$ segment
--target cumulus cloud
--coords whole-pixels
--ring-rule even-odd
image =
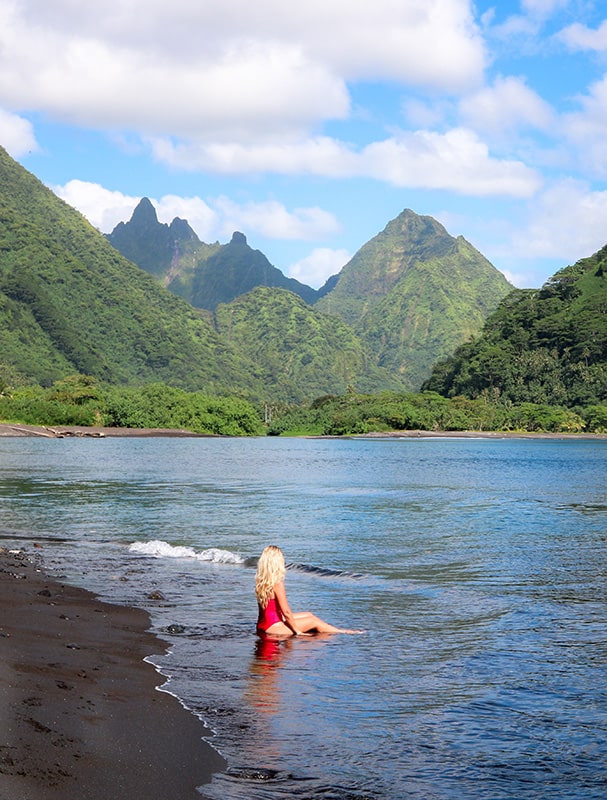
[[[175,195],[165,195],[157,199],[150,198],[156,210],[159,222],[169,223],[176,217],[186,219],[202,241],[210,242],[227,237],[235,230],[240,230],[248,234],[257,234],[275,239],[294,240],[308,240],[333,234],[339,231],[340,227],[334,215],[318,207],[298,208],[290,211],[281,203],[273,201],[239,204],[224,196],[206,201],[199,197],[182,197]],[[98,184],[77,180],[73,180],[64,185],[51,187],[56,194],[79,211],[96,227],[107,234],[120,222],[128,220],[141,198],[129,196],[117,191],[109,190]]]
[[[140,198],[128,196],[118,191],[109,190],[98,184],[74,179],[62,186],[51,186],[52,190],[67,203],[81,212],[89,222],[102,232],[110,232],[120,222],[129,219]]]
[[[315,288],[320,288],[330,276],[336,275],[351,258],[351,254],[346,249],[315,248],[308,256],[289,267],[288,272],[289,276]]]
[[[506,276],[515,286],[537,288],[556,271],[596,252],[605,245],[605,220],[607,216],[607,191],[596,191],[587,182],[566,178],[550,183],[528,204],[515,208],[506,216],[492,218],[490,210],[486,217],[458,221],[460,229],[468,230],[467,236]]]
[[[521,0],[521,6],[523,10],[534,17],[547,18],[554,14],[555,12],[567,7],[569,4],[570,0]]]
[[[363,177],[387,182],[399,187],[447,189],[470,195],[501,195],[528,196],[537,190],[541,180],[536,172],[519,161],[493,158],[487,146],[473,131],[460,128],[442,134],[429,131],[403,132],[386,140],[375,142],[357,150],[352,146],[328,137],[319,137],[289,144],[246,145],[227,142],[219,144],[176,144],[166,139],[152,141],[155,157],[173,166],[188,169],[199,169],[226,174],[266,172],[286,175],[305,174],[336,178]]]
[[[592,29],[580,23],[575,23],[567,27],[561,31],[558,38],[562,40],[571,50],[587,50],[601,52],[607,50],[607,19],[596,29]]]
[[[541,185],[540,175],[519,161],[492,158],[486,144],[472,131],[458,127],[443,134],[428,131],[406,132],[398,137],[368,145],[361,154],[362,174],[389,182],[399,187],[445,189],[472,196],[506,195],[524,197],[532,195]]]
[[[222,217],[222,230],[226,234],[235,230],[254,231],[270,238],[289,240],[308,240],[337,233],[340,227],[334,215],[318,207],[300,208],[289,211],[281,203],[273,201],[239,204],[226,197],[220,197],[215,202],[215,207]]]
[[[485,131],[493,134],[508,135],[518,128],[533,128],[546,131],[555,121],[555,114],[549,105],[538,94],[528,87],[524,78],[498,76],[492,86],[487,86],[474,93],[463,98],[460,104],[460,111],[464,120],[478,131]]]
[[[279,0],[251,4],[240,0],[207,0],[203,3],[179,0],[168,3],[157,0],[90,0],[86,3],[60,0],[45,4],[32,0],[4,0],[0,13],[0,102],[13,109],[37,109],[67,121],[107,129],[128,129],[155,135],[168,134],[210,141],[228,136],[233,142],[299,137],[325,120],[345,118],[349,113],[348,81],[387,79],[448,92],[458,92],[480,83],[486,59],[483,42],[472,17],[469,0],[412,0],[396,4],[391,0],[377,0],[371,7],[366,0],[312,0],[287,4]]]
[[[592,191],[585,182],[569,179],[565,179],[550,186],[541,194],[529,209],[529,220],[525,229],[513,234],[513,243],[515,251],[528,257],[556,257],[564,259],[562,266],[592,254],[605,245],[605,219],[607,219],[607,191]]]
[[[575,149],[582,167],[601,177],[607,176],[607,141],[605,134],[607,127],[607,74],[603,79],[591,85],[586,95],[579,97],[580,110],[563,116],[563,131]]]
[[[14,159],[26,154],[29,152],[38,150],[38,146],[32,125],[28,120],[0,108],[0,143]]]

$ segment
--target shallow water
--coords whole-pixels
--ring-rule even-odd
[[[607,778],[607,624],[607,489],[607,443],[583,440],[415,440],[163,439],[0,439],[0,536],[12,546],[39,542],[51,570],[112,600],[148,607],[156,630],[171,642],[171,652],[152,659],[170,679],[167,687],[212,728],[211,743],[225,755],[230,768],[201,791],[205,797],[226,800],[291,798],[469,798],[473,799],[604,798]],[[263,643],[255,636],[254,559],[268,542],[280,545],[291,563],[286,583],[292,607],[313,610],[337,625],[367,628],[367,634]],[[155,590],[165,599],[148,599]]]

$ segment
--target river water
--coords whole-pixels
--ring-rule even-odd
[[[607,778],[607,442],[586,440],[404,439],[61,439],[1,438],[0,443],[0,538],[5,546],[28,548],[38,543],[49,571],[113,601],[145,607],[171,651],[150,658],[168,679],[166,687],[208,725],[210,743],[227,758],[228,769],[199,791],[210,800],[277,800],[281,798],[471,800],[604,799]],[[290,564],[285,581],[292,608],[313,611],[336,625],[367,629],[364,635],[314,637],[280,642],[262,641],[255,634],[256,606],[253,589],[256,556],[269,543],[281,545]]]

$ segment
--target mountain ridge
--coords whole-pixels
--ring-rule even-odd
[[[163,287],[157,279],[128,260],[82,216],[0,149],[0,384],[8,386],[32,382],[46,387],[77,372],[111,384],[140,386],[145,383],[161,383],[214,395],[231,394],[258,400],[299,402],[313,399],[307,392],[334,393],[343,390],[343,379],[331,371],[335,356],[332,329],[336,326],[328,317],[318,321],[320,335],[305,352],[306,381],[283,388],[265,369],[263,359],[251,358],[218,330],[212,312],[196,309]],[[366,377],[359,372],[365,367],[365,359],[353,360],[348,355],[348,376],[354,385]],[[278,340],[285,337],[280,328],[282,320],[273,318],[266,330]],[[395,383],[386,373],[378,372],[377,390]],[[364,349],[350,330],[356,352]],[[291,303],[298,299],[292,292],[285,292]]]
[[[218,304],[228,302],[258,286],[276,287],[290,290],[311,304],[319,297],[318,291],[292,278],[285,276],[283,272],[271,264],[263,252],[249,247],[245,233],[234,231],[230,242],[209,244],[202,242],[186,220],[175,217],[170,224],[158,222],[156,210],[148,197],[140,200],[128,222],[120,222],[107,237],[114,247],[144,270],[161,280],[164,286],[185,299],[194,307],[214,311]]]
[[[479,332],[486,317],[512,287],[503,275],[462,236],[454,237],[434,218],[406,209],[359,250],[337,275],[331,277],[319,291],[287,277],[258,250],[250,248],[243,233],[235,232],[229,244],[217,245],[213,252],[202,252],[185,280],[186,270],[177,266],[175,283],[166,279],[166,256],[164,284],[199,308],[215,311],[220,304],[233,301],[259,286],[288,289],[318,310],[341,319],[352,327],[364,344],[375,366],[390,370],[409,389],[418,388],[429,375],[434,362],[445,357],[464,341]],[[144,197],[128,222],[120,224],[134,241],[146,240],[145,226],[139,223],[140,217],[149,216],[151,203]],[[159,232],[155,231],[147,243],[138,245],[143,253]],[[137,263],[144,268],[152,266],[143,258]]]
[[[378,234],[361,247],[341,271],[332,290],[317,302],[316,307],[339,316],[350,324],[376,356],[378,365],[386,367],[401,377],[408,388],[418,388],[436,361],[447,356],[459,345],[479,332],[486,317],[512,288],[504,276],[475,248],[463,236],[452,237],[440,222],[431,217],[419,215],[406,208]]]

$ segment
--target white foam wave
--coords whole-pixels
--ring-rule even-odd
[[[173,558],[192,559],[200,561],[207,561],[215,563],[232,564],[242,564],[246,560],[240,556],[230,551],[217,548],[211,548],[200,551],[196,551],[192,547],[182,546],[175,546],[160,540],[154,540],[146,542],[138,542],[132,543],[129,547],[129,551],[158,558]]]

